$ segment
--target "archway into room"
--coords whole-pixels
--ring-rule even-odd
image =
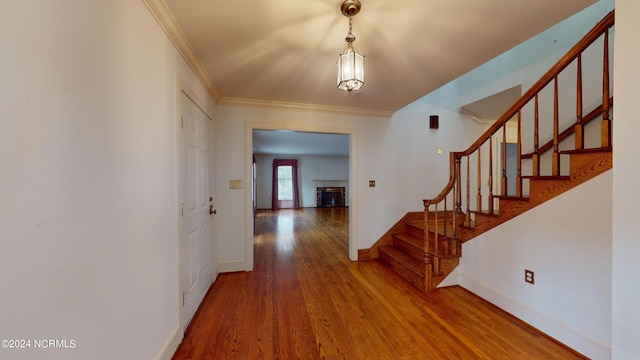
[[[324,176],[316,172],[311,174],[300,174],[300,207],[318,207],[318,188],[344,188],[344,207],[348,217],[348,257],[352,260],[357,260],[357,246],[355,242],[354,209],[356,185],[355,178],[355,158],[353,150],[355,146],[355,129],[315,128],[303,128],[280,126],[264,126],[264,124],[253,124],[246,127],[245,141],[247,166],[246,178],[247,184],[253,185],[246,187],[245,198],[247,202],[247,213],[245,218],[246,250],[247,267],[252,270],[254,258],[253,250],[254,246],[254,212],[258,209],[272,208],[273,204],[272,197],[265,194],[272,194],[271,181],[266,185],[260,183],[260,173],[256,179],[254,170],[263,172],[262,176],[272,179],[272,163],[276,156],[283,158],[297,157],[300,161],[301,155],[344,156],[344,164],[337,167],[343,166],[347,168],[341,176],[335,172],[328,173]],[[261,169],[256,169],[254,153],[254,140],[258,143],[263,140],[255,138],[257,132],[258,136],[268,135],[286,140],[276,142],[282,144],[290,144],[292,148],[287,151],[282,149],[276,150],[258,150],[272,155],[263,155]],[[296,148],[296,136],[308,137],[300,141],[309,146],[311,137],[324,137],[326,141],[326,148],[319,153],[300,145]],[[343,154],[334,152],[341,142],[344,144]],[[324,206],[342,206],[342,204],[335,205],[335,196],[331,203]]]

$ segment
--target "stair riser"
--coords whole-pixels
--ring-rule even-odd
[[[424,229],[422,228],[417,227],[410,224],[407,224],[406,228],[406,232],[411,235],[419,238],[423,238],[424,236]]]
[[[461,252],[461,245],[459,241],[455,241],[451,239],[445,237],[441,235],[438,238],[438,244],[437,253],[436,255],[435,238],[435,234],[430,233],[429,240],[429,252],[440,257],[456,257],[460,256]]]
[[[599,173],[612,168],[612,152],[604,152],[599,154],[571,154],[570,159],[570,166],[572,179],[580,181],[584,178],[591,178],[593,173]]]
[[[412,269],[407,267],[392,257],[388,255],[383,251],[380,251],[380,259],[386,263],[396,272],[412,283],[412,284],[421,289],[426,291],[425,280],[425,276],[415,273]]]
[[[418,260],[422,261],[424,258],[424,253],[423,249],[415,247],[414,245],[407,242],[403,240],[398,238],[394,238],[393,245],[405,253]]]

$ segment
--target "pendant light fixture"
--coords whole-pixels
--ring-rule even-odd
[[[355,90],[359,90],[364,84],[364,56],[358,53],[353,44],[356,38],[352,33],[352,17],[359,13],[361,8],[361,4],[359,0],[344,0],[341,6],[341,13],[349,18],[349,33],[345,39],[347,46],[343,53],[339,55],[338,65],[337,88],[346,91],[350,93]]]

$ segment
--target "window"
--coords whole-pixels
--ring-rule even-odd
[[[282,208],[292,208],[296,209],[300,207],[298,198],[297,159],[274,159],[273,164],[272,202],[272,209],[275,210]]]
[[[292,166],[278,166],[278,200],[293,200],[292,177]]]

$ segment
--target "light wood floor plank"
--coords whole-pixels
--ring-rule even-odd
[[[313,209],[259,211],[256,217],[255,260],[254,271],[220,274],[207,295],[174,356],[174,360],[187,359],[529,359],[580,359],[584,358],[461,287],[443,288],[424,294],[377,260],[353,262],[348,259],[348,209]]]

